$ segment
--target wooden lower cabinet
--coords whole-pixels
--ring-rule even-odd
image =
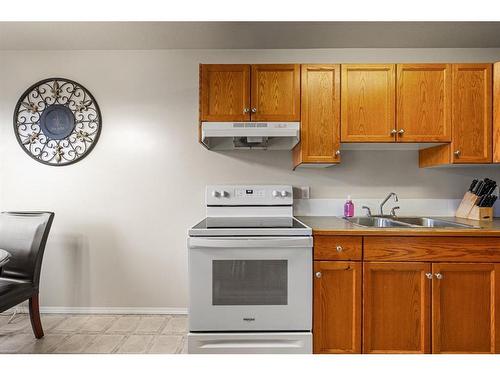
[[[362,268],[361,262],[325,261],[314,261],[314,292],[313,321],[314,353],[361,353],[361,290]]]
[[[438,237],[326,236],[315,236],[313,327],[314,353],[500,353],[500,237]],[[338,252],[339,245],[343,251]]]
[[[434,263],[432,267],[433,276],[432,285],[432,353],[498,353],[500,348],[499,332],[500,328],[497,304],[499,303],[500,287],[499,277],[500,265],[491,263],[471,263],[467,264],[451,263]]]
[[[363,266],[363,353],[430,353],[430,303],[431,281],[427,276],[431,271],[431,263],[422,263],[400,262],[388,263],[366,262]]]

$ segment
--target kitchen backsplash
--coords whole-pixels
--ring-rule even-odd
[[[384,207],[384,213],[389,213],[392,207],[399,205],[400,209],[396,211],[398,215],[403,216],[415,215],[422,216],[454,216],[456,210],[462,199],[400,199],[396,203],[392,199],[387,202]],[[342,216],[345,199],[294,199],[294,216]],[[383,199],[360,199],[352,199],[355,206],[355,216],[361,216],[366,215],[366,210],[362,210],[362,206],[369,206],[373,214],[379,214],[380,204]],[[500,217],[500,205],[498,201],[494,206],[495,217]]]

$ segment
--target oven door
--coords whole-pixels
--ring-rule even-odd
[[[312,323],[312,237],[190,237],[189,242],[189,263],[190,297],[189,326],[191,332],[226,331],[310,331]]]

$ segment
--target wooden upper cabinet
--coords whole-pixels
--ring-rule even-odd
[[[359,64],[343,64],[341,84],[342,89],[341,112],[341,142],[395,142],[395,135],[393,131],[396,127],[395,122],[395,64],[387,64],[365,65]]]
[[[253,121],[300,121],[300,65],[296,64],[260,64],[251,66],[251,109]]]
[[[200,88],[200,93],[201,121],[250,121],[250,65],[232,65],[228,64],[214,65],[206,65],[201,65]]]
[[[452,147],[454,163],[487,163],[492,161],[492,64],[453,64],[453,114],[452,118],[453,128],[453,138]]]
[[[451,124],[452,94],[451,64],[397,64],[397,111],[396,120],[398,133],[397,137],[399,142],[451,142]]]
[[[431,280],[427,278],[427,274],[431,272],[431,265],[427,263],[374,263],[369,262],[364,263],[363,286],[363,353],[430,353],[430,318]]]
[[[493,163],[500,163],[500,62],[494,63],[493,72]]]
[[[432,266],[434,275],[432,283],[432,353],[494,353],[500,351],[500,326],[499,322],[500,282],[498,281],[500,269],[500,264],[479,264],[437,263]]]
[[[323,163],[330,164],[340,162],[340,156],[340,65],[302,65],[301,80],[301,140],[294,150],[294,166],[304,163]]]
[[[314,312],[313,325],[314,353],[361,353],[361,276],[362,268],[360,262],[323,261],[314,261]]]

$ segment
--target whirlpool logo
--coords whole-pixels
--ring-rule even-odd
[[[243,320],[247,322],[251,322],[255,321],[255,318],[251,317],[244,317]]]

